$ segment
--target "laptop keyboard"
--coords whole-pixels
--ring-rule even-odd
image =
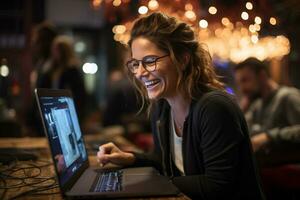
[[[122,183],[122,171],[113,171],[109,172],[103,172],[98,174],[100,175],[96,178],[95,183],[93,189],[94,192],[110,192],[121,191]]]

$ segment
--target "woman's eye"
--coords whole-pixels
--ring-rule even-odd
[[[139,66],[139,62],[138,61],[134,61],[133,63],[132,61],[132,66],[134,67],[138,67]]]
[[[156,60],[156,57],[148,57],[144,59],[144,63],[149,64],[154,64]]]

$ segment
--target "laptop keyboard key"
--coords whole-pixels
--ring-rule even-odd
[[[108,172],[100,173],[97,177],[95,182],[93,191],[96,192],[110,192],[121,191],[122,181],[122,171],[114,171],[112,172]]]

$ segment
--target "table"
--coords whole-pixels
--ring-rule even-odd
[[[48,143],[46,138],[0,138],[0,148],[8,148],[13,147],[25,149],[33,151],[37,154],[39,159],[36,161],[20,161],[17,163],[21,166],[30,166],[33,164],[41,166],[41,171],[38,177],[54,177],[54,168],[50,157],[50,153],[48,147]],[[84,138],[89,155],[90,166],[97,166],[96,153],[96,149],[94,143],[101,139],[103,141],[111,141],[117,144],[121,149],[126,150],[132,150],[139,151],[139,149],[127,140],[120,134],[111,134],[107,135],[103,134],[95,135],[88,135],[84,137]],[[32,200],[36,199],[51,200],[58,200],[62,199],[62,198],[57,187],[46,191],[50,194],[36,195],[28,195],[20,197],[19,199],[28,199]],[[4,189],[0,189],[0,199],[10,199],[33,188],[27,187],[22,187],[20,188],[10,188],[4,191]],[[160,199],[173,200],[190,199],[183,194],[177,197],[169,197],[147,198],[134,198],[137,199]],[[26,171],[26,175],[31,174],[33,177],[38,169],[33,168]],[[8,166],[0,165],[0,171],[7,169]],[[9,185],[16,184],[16,180],[10,180]],[[15,173],[23,173],[22,170]],[[4,185],[0,182],[1,186]]]

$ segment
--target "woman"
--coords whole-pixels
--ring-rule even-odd
[[[71,39],[66,36],[59,36],[54,39],[51,50],[51,63],[50,68],[47,72],[42,79],[41,83],[41,87],[45,88],[62,89],[68,89],[72,91],[76,105],[79,111],[80,118],[84,117],[83,116],[86,94],[83,77],[78,67],[79,63],[75,55],[72,45]]]
[[[240,110],[232,98],[223,91],[223,86],[217,79],[212,67],[210,55],[197,43],[193,30],[186,24],[178,21],[174,18],[158,13],[154,13],[146,17],[140,19],[134,24],[129,44],[133,58],[127,63],[128,75],[141,94],[145,101],[149,102],[155,146],[154,152],[149,155],[124,152],[111,143],[100,146],[97,155],[100,163],[105,164],[109,162],[123,166],[140,166],[153,165],[165,175],[170,177],[175,185],[184,193],[192,198],[211,199],[264,199],[254,165],[246,123]]]

